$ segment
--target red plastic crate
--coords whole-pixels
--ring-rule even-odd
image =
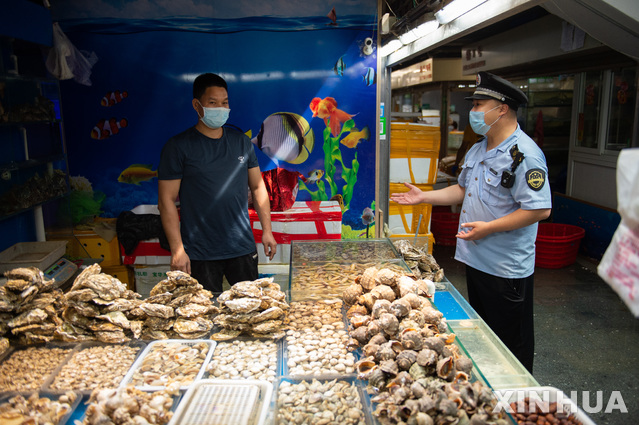
[[[561,268],[573,264],[576,260],[581,240],[585,234],[585,230],[577,226],[565,224],[553,223],[540,223],[538,227],[538,232],[536,242],[536,250],[535,265],[538,267],[552,269]]]
[[[436,245],[452,246],[456,245],[457,238],[454,236],[457,234],[459,225],[459,213],[433,212],[431,218],[431,231],[434,237]]]

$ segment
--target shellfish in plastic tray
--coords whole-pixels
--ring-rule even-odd
[[[365,392],[360,382],[354,377],[350,377],[331,375],[324,375],[316,377],[304,377],[294,378],[286,376],[282,377],[277,381],[275,402],[276,406],[274,423],[278,425],[284,425],[301,423],[347,425],[371,425],[373,422]]]
[[[127,373],[146,347],[146,343],[138,340],[133,340],[123,344],[111,344],[94,341],[89,341],[78,344],[66,360],[58,366],[54,372],[48,377],[42,387],[44,391],[57,392],[71,390],[84,395],[90,395],[92,391],[97,388],[104,389],[117,388]]]
[[[26,424],[37,423],[59,425],[65,425],[79,404],[82,397],[76,392],[71,391],[67,392],[21,392],[7,393],[0,398],[0,423],[5,424]]]
[[[545,414],[550,413],[554,416],[558,415],[564,418],[572,416],[579,422],[565,422],[568,423],[580,423],[584,425],[596,425],[578,406],[571,398],[555,387],[545,386],[541,387],[529,387],[509,389],[500,389],[494,393],[500,401],[500,405],[505,410],[517,421],[517,414],[524,415],[531,410],[538,410]]]
[[[296,262],[301,261],[306,261],[310,262],[317,261],[350,262],[372,261],[396,259],[400,257],[390,240],[386,239],[369,239],[365,240],[341,240],[319,241],[292,241],[292,257]]]
[[[213,355],[206,367],[206,372],[201,378],[205,379],[264,380],[272,383],[279,375],[282,367],[283,345],[283,340],[277,341],[247,337],[238,337],[232,340],[218,342]]]
[[[265,423],[268,416],[274,386],[270,382],[259,380],[230,380],[204,379],[195,383],[184,395],[169,425],[188,424],[213,425],[261,425]]]
[[[169,340],[152,341],[133,365],[122,381],[120,386],[131,384],[137,388],[145,391],[149,391],[165,389],[168,385],[177,382],[180,386],[180,390],[187,390],[194,382],[202,377],[216,347],[216,342],[209,340]]]

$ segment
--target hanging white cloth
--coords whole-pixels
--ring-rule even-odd
[[[98,59],[94,52],[81,52],[73,45],[61,29],[56,21],[53,25],[53,45],[48,54],[46,62],[46,66],[49,72],[56,78],[62,80],[67,80],[72,78],[80,84],[88,86],[92,84],[90,78],[92,68]]]

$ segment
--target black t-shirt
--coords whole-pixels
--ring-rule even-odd
[[[186,252],[192,260],[214,260],[238,257],[252,253],[256,248],[248,213],[248,169],[259,166],[252,144],[247,136],[236,130],[224,128],[223,136],[219,139],[209,138],[192,127],[168,140],[162,150],[158,173],[159,180],[170,180],[181,179],[179,194],[181,210],[181,235]]]

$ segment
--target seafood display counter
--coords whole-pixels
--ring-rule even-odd
[[[71,405],[71,416],[66,408],[59,422],[93,424],[128,413],[113,407],[129,408],[137,402],[150,423],[176,425],[182,423],[233,424],[288,424],[297,423],[377,425],[411,417],[412,423],[481,423],[499,425],[517,423],[510,414],[495,412],[496,390],[539,387],[535,381],[481,320],[431,258],[425,258],[405,244],[383,239],[350,241],[293,241],[289,272],[240,283],[221,294],[210,294],[183,272],[173,272],[155,286],[149,299],[140,300],[95,267],[76,279],[73,290],[63,296],[67,303],[89,286],[104,293],[99,308],[123,309],[80,320],[66,313],[56,317],[64,336],[81,335],[94,338],[107,329],[123,334],[127,341],[65,343],[57,340],[35,348],[11,347],[0,363],[0,396],[20,393],[26,399],[33,390],[59,398]],[[96,302],[93,295],[73,308],[87,308]],[[87,329],[96,329],[95,335],[77,328],[87,320]],[[433,277],[437,282],[412,278],[416,275]],[[32,363],[32,368],[20,368],[25,361]],[[194,323],[205,327],[193,330]],[[5,413],[0,405],[0,421]]]

